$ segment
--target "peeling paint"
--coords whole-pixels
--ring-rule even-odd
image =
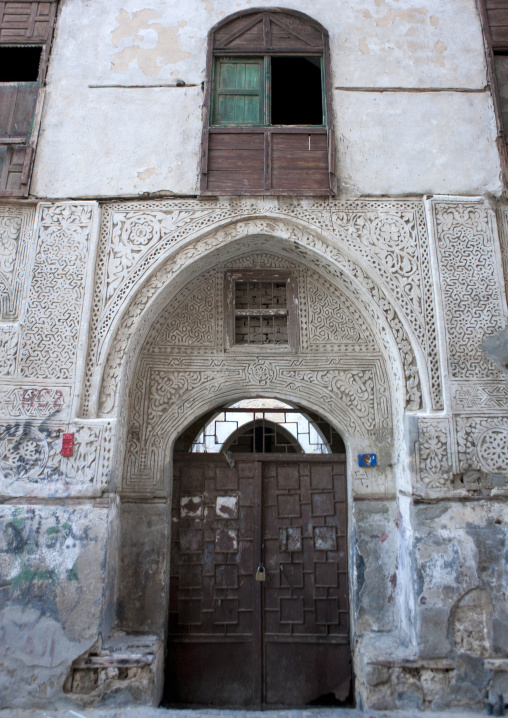
[[[118,47],[126,39],[129,43],[116,53],[111,66],[111,71],[122,72],[128,71],[131,65],[135,63],[144,74],[151,77],[156,77],[164,65],[174,64],[191,57],[191,53],[184,52],[179,40],[179,33],[187,24],[186,20],[179,22],[177,26],[165,26],[154,22],[159,16],[155,10],[146,9],[135,12],[130,15],[125,9],[121,9],[117,17],[118,27],[111,33],[113,46]]]

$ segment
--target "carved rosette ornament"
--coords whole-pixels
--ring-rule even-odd
[[[477,452],[479,463],[485,471],[492,473],[508,472],[508,429],[500,428],[486,430],[479,438],[477,444]]]
[[[505,484],[508,480],[508,417],[488,418],[480,418],[460,417],[456,420],[457,428],[458,454],[461,471],[480,470],[490,474],[500,474],[505,476]]]

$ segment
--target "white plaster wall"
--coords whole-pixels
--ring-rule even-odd
[[[201,135],[202,82],[205,78],[206,32],[224,16],[260,4],[254,0],[239,2],[232,0],[116,0],[66,0],[62,1],[49,71],[47,94],[31,190],[34,195],[52,197],[128,195],[165,190],[181,194],[197,194]],[[345,192],[376,194],[436,192],[465,193],[500,192],[499,163],[494,146],[495,128],[488,95],[463,93],[387,94],[333,91],[338,133],[343,135],[340,152],[339,181]],[[302,10],[321,22],[330,32],[333,87],[454,88],[480,90],[487,84],[482,37],[474,0],[316,0],[265,0],[262,5]],[[94,89],[90,85],[156,85],[172,83],[181,78],[196,88],[155,88]],[[422,131],[415,146],[414,137],[419,127]],[[380,127],[385,135],[379,142]],[[474,152],[469,152],[474,137]]]
[[[406,192],[437,194],[452,186],[457,195],[492,193],[500,193],[499,156],[495,141],[496,131],[494,112],[490,95],[450,92],[428,93],[390,93],[342,92],[335,92],[336,127],[338,142],[337,153],[338,159],[337,174],[343,190],[356,193],[397,195]]]

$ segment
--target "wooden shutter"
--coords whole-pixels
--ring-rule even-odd
[[[57,5],[57,0],[38,1],[30,0],[0,1],[0,46],[38,46],[42,48],[38,80],[34,82],[18,82],[0,83],[0,196],[27,197],[36,138],[38,120],[42,103],[42,84],[45,74]]]
[[[264,124],[264,60],[259,58],[217,58],[215,70],[214,85],[213,124],[230,126],[239,125],[257,125]]]
[[[495,51],[508,50],[508,0],[483,0],[485,9],[492,47]]]
[[[331,125],[331,99],[330,82],[326,84],[327,127],[311,126],[269,126],[269,75],[270,57],[279,55],[323,57],[325,78],[330,75],[327,33],[320,25],[301,13],[272,8],[264,11],[246,11],[234,15],[219,24],[210,34],[208,53],[208,77],[214,70],[214,87],[205,94],[205,112],[211,103],[211,112],[207,112],[203,135],[201,191],[212,194],[330,194],[334,162],[333,133]]]
[[[57,0],[51,0],[43,2],[28,0],[17,0],[0,2],[0,42],[4,44],[17,44],[24,43],[35,44],[44,43],[51,38],[56,10]]]

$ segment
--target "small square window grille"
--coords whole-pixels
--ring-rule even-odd
[[[235,281],[235,344],[288,344],[288,322],[287,285],[286,281]]]
[[[243,348],[270,347],[278,347],[284,350],[293,348],[295,344],[295,311],[296,305],[293,279],[288,272],[277,272],[273,271],[258,272],[229,272],[226,279],[227,304],[230,308],[229,331],[229,345]]]

